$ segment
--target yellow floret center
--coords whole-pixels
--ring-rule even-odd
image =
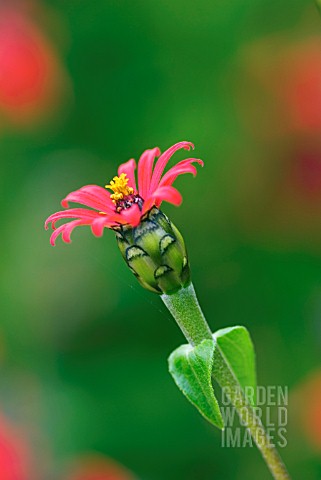
[[[115,176],[105,188],[112,190],[114,193],[111,194],[110,197],[116,205],[117,201],[122,200],[125,196],[130,195],[134,193],[134,189],[133,188],[128,186],[128,182],[129,180],[126,175],[127,174],[123,173],[119,176]]]

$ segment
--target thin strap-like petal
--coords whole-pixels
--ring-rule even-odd
[[[81,187],[79,190],[94,196],[105,204],[109,206],[110,206],[111,209],[114,209],[114,205],[112,200],[110,197],[110,192],[100,186],[94,185],[86,185],[88,186]]]
[[[104,228],[106,227],[110,227],[114,222],[110,222],[110,218],[109,220],[107,216],[105,219],[105,216],[100,216],[100,218],[97,218],[92,221],[91,228],[93,234],[98,237],[102,236]]]
[[[161,205],[162,201],[166,201],[175,205],[178,206],[182,203],[182,197],[180,193],[179,193],[177,189],[171,186],[163,186],[155,190],[152,195],[149,196],[145,202],[143,208],[143,214],[146,213],[154,204],[158,207]]]
[[[195,146],[190,142],[183,141],[178,143],[171,147],[167,150],[161,155],[156,163],[153,174],[148,194],[152,194],[157,188],[159,184],[161,177],[166,166],[172,155],[178,150],[182,148],[189,150]]]
[[[158,147],[144,151],[139,160],[138,165],[138,192],[140,196],[144,199],[146,198],[149,190],[152,174],[152,170],[154,161],[156,157],[160,155],[160,151]]]
[[[50,242],[52,246],[55,246],[55,242],[57,237],[61,234],[62,234],[62,238],[64,242],[69,243],[71,242],[70,236],[73,229],[78,226],[85,225],[89,225],[91,224],[91,220],[86,220],[80,219],[82,220],[74,220],[68,223],[62,225],[55,230],[52,234],[50,238]]]
[[[196,167],[191,164],[194,162],[196,162],[202,166],[204,165],[203,161],[199,159],[190,158],[180,162],[169,170],[162,178],[158,186],[163,186],[172,185],[178,176],[182,174],[189,173],[193,174],[195,177],[197,173]]]
[[[111,215],[102,216],[101,218],[97,218],[93,220],[92,225],[92,232],[97,236],[101,236],[103,232],[103,228],[106,227],[110,228],[116,225],[124,225],[129,224],[133,227],[136,227],[140,222],[141,216],[141,212],[138,206],[134,204],[129,208],[124,210],[120,213],[115,213]]]
[[[126,174],[129,181],[128,186],[133,188],[135,193],[136,192],[137,192],[135,176],[136,163],[134,159],[130,159],[125,163],[121,164],[118,169],[118,173],[119,177],[122,173]]]
[[[45,223],[45,229],[48,229],[49,224],[51,222],[53,230],[55,227],[55,223],[60,220],[63,219],[69,218],[84,219],[99,218],[101,217],[98,211],[79,208],[73,208],[75,209],[70,209],[62,211],[59,211],[53,214],[48,217]]]
[[[106,212],[107,213],[112,212],[114,207],[112,203],[108,198],[108,203],[103,193],[108,195],[101,186],[100,188],[101,190],[98,195],[90,192],[85,188],[77,190],[68,194],[65,198],[61,203],[64,208],[66,208],[69,206],[69,202],[79,203],[97,210]]]
[[[108,201],[110,196],[108,191],[104,188],[100,186],[96,185],[87,185],[83,186],[78,190],[83,191],[99,197],[104,200],[106,200]]]

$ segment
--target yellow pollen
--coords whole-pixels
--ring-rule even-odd
[[[106,185],[105,188],[110,189],[114,192],[114,193],[110,195],[110,197],[116,205],[117,201],[122,200],[125,196],[130,195],[134,193],[134,188],[130,187],[127,185],[129,180],[126,175],[127,174],[123,173],[119,176],[120,177],[116,176],[110,182],[110,184]]]

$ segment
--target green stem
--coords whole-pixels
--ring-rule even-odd
[[[269,438],[264,429],[263,424],[253,408],[249,403],[222,352],[219,349],[215,357],[216,367],[215,371],[219,372],[214,379],[228,392],[230,400],[237,412],[242,422],[246,426],[262,455],[275,480],[289,480],[290,477],[274,445],[270,442]],[[193,285],[191,283],[189,286],[180,290],[176,293],[171,295],[162,295],[162,299],[181,329],[184,335],[190,344],[196,345],[207,339],[212,339],[212,334],[198,302]]]
[[[177,293],[170,295],[163,294],[161,297],[163,301],[179,326],[188,342],[192,345],[196,345],[205,339],[212,339],[212,334],[207,322],[199,305],[193,285],[191,283],[188,287],[180,289]]]
[[[229,397],[232,404],[235,408],[242,422],[247,428],[260,451],[265,461],[273,476],[277,480],[286,480],[290,478],[285,466],[274,445],[270,441],[268,436],[265,431],[260,418],[256,415],[255,411],[248,401],[235,377],[231,371],[220,349],[214,357],[215,367],[215,371],[220,373],[216,374],[215,379],[226,393]]]

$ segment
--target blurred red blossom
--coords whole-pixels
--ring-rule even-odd
[[[266,36],[241,46],[238,53],[235,66],[239,80],[232,85],[236,93],[235,98],[242,123],[248,131],[250,140],[244,144],[245,153],[247,160],[240,164],[241,174],[237,179],[235,191],[241,200],[236,201],[237,215],[242,225],[242,229],[266,245],[301,247],[312,249],[319,248],[321,230],[319,221],[321,208],[321,35],[296,38],[289,31]]]
[[[36,478],[32,467],[32,455],[29,449],[28,443],[21,429],[12,424],[11,422],[0,413],[0,480],[33,480]]]
[[[258,135],[265,137],[277,136],[293,132],[303,134],[320,132],[321,128],[321,36],[315,36],[299,40],[283,35],[266,37],[242,48],[239,54],[239,60],[242,66],[243,75],[239,82],[242,87],[238,96],[241,101],[243,118]]]
[[[54,47],[32,18],[28,10],[19,3],[14,2],[0,6],[0,111],[15,125],[28,125],[39,118],[52,113],[60,102],[68,82],[65,72]]]
[[[301,201],[306,201],[310,207],[319,210],[318,206],[321,200],[321,147],[318,145],[303,145],[298,147],[291,157],[291,163],[292,167],[289,172],[289,183],[292,187],[294,195]]]
[[[134,480],[135,477],[127,470],[122,466],[121,466],[114,461],[102,455],[96,454],[89,454],[91,455],[86,455],[74,460],[72,468],[70,466],[70,473],[62,480]]]
[[[267,87],[274,91],[281,103],[283,103],[284,109],[288,111],[290,124],[294,130],[302,131],[321,130],[321,37],[314,37],[316,38],[307,39],[298,43],[293,43],[277,56],[276,64],[271,73],[270,82],[265,82]]]
[[[39,460],[37,460],[37,469],[35,465],[36,452],[29,445],[27,437],[22,428],[15,425],[0,412],[0,480],[35,480],[42,477],[41,472],[42,469],[39,464]],[[61,476],[61,480],[135,480],[136,477],[124,467],[107,457],[101,454],[87,454],[75,458],[68,467],[66,472]],[[48,474],[50,467],[48,463],[45,468]]]
[[[291,402],[292,402],[295,408],[295,414],[296,424],[298,421],[300,429],[308,440],[310,444],[314,446],[321,453],[321,370],[312,373],[303,381],[300,384],[293,393]]]
[[[321,451],[321,371],[311,376],[308,380],[304,386],[305,407],[303,414],[303,426],[307,436],[310,439],[311,443]]]

